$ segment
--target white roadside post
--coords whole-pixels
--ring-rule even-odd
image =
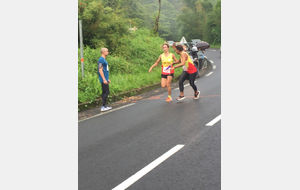
[[[82,20],[79,20],[79,24],[80,36],[80,42],[81,56],[81,64],[82,78],[83,80],[84,74],[84,65],[83,50],[83,45],[82,30]]]

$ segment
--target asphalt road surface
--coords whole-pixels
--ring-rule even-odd
[[[172,88],[172,102],[166,102],[167,92],[166,90],[161,94],[141,99],[97,116],[79,121],[78,126],[79,137],[78,142],[78,186],[80,190],[106,190],[110,189],[147,190],[221,190],[221,57],[218,50],[206,50],[205,54],[213,63],[213,68],[210,73],[196,80],[196,85],[201,92],[199,100],[193,100],[193,90],[188,84],[184,89],[185,98],[182,102],[175,99],[179,96],[179,88]],[[175,72],[182,72],[178,68]]]

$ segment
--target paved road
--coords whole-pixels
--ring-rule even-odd
[[[78,123],[79,138],[78,151],[79,170],[78,177],[80,190],[99,190],[116,189],[123,185],[129,190],[161,190],[168,189],[177,190],[204,189],[216,190],[221,189],[221,120],[217,120],[221,114],[221,60],[219,51],[208,50],[204,53],[215,66],[210,75],[198,78],[196,84],[201,93],[199,100],[192,100],[193,91],[190,86],[185,86],[185,99],[179,102],[174,99],[179,96],[179,89],[172,89],[173,102],[166,103],[167,92],[147,98],[142,99],[130,104],[123,108],[82,121]],[[212,121],[217,121],[210,126],[206,125]]]

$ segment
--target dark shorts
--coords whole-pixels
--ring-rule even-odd
[[[174,79],[174,73],[170,74],[167,75],[161,74],[161,78],[166,78],[167,80],[167,76],[172,76]]]

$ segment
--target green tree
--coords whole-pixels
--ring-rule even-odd
[[[182,0],[184,5],[189,8],[192,9],[196,8],[195,7],[195,3],[198,1],[196,0]]]
[[[208,36],[208,32],[212,32],[207,29],[207,24],[209,15],[213,10],[213,6],[210,0],[183,0],[185,7],[182,8],[182,14],[181,14],[177,17],[181,27],[180,29],[181,33],[187,40],[188,41],[191,39],[195,38],[199,38],[203,40],[210,42],[207,40]]]
[[[161,1],[161,9],[159,21],[159,26],[158,30],[159,36],[163,37],[166,41],[169,40],[175,40],[179,38],[179,31],[177,27],[178,26],[176,16],[177,15],[181,12],[179,7],[177,6],[181,6],[183,5],[181,1],[182,0],[163,0],[165,1]],[[144,24],[143,22],[143,27],[150,29],[154,28],[155,22],[158,14],[157,11],[159,9],[159,5],[156,0],[140,0],[141,4],[144,8],[147,11],[144,11],[145,15]]]
[[[209,16],[207,23],[207,38],[209,42],[216,45],[221,44],[221,0],[218,0],[215,6],[214,7],[213,11]]]
[[[159,1],[159,9],[158,14],[155,21],[154,33],[158,33],[159,22],[161,7],[161,0],[157,0]]]
[[[185,37],[187,41],[189,41],[194,38],[202,38],[202,33],[203,35],[202,29],[199,22],[201,22],[201,20],[197,19],[194,11],[191,9],[187,7],[183,7],[185,8],[182,8],[182,14],[178,15],[178,22],[180,26],[179,31],[180,29],[181,35]]]
[[[106,0],[85,0],[78,3],[78,19],[82,20],[83,26],[83,41],[84,45],[88,45],[93,48],[102,47],[107,47],[114,51],[122,42],[119,40],[123,37],[129,34],[128,26],[129,20],[124,17],[123,10],[120,6],[120,1],[107,2]]]
[[[177,23],[176,16],[178,12],[170,2],[166,1],[162,1],[160,24],[160,27],[158,31],[160,36],[164,38],[166,41],[171,40],[175,40],[180,38],[177,26],[178,26]]]
[[[124,16],[129,19],[130,23],[132,27],[135,26],[138,28],[140,28],[144,26],[144,24],[146,17],[146,13],[145,15],[146,10],[145,9],[142,5],[140,1],[136,0],[125,0],[122,2],[122,6],[124,9]]]

